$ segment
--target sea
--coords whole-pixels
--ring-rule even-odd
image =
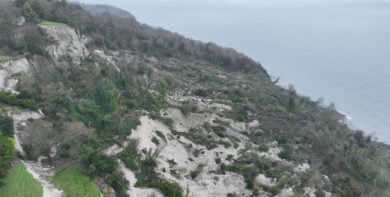
[[[222,46],[233,48],[247,55],[262,64],[273,78],[280,78],[279,85],[286,87],[290,84],[294,85],[298,93],[309,97],[313,100],[323,100],[325,106],[334,103],[337,110],[345,115],[350,127],[361,130],[382,142],[390,144],[390,0],[258,0],[110,0],[80,0],[85,3],[100,3],[112,5],[121,8],[130,12],[142,23],[176,32],[190,38],[207,42],[211,41]]]

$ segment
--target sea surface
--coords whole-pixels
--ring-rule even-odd
[[[223,46],[235,48],[238,52],[243,52],[263,65],[273,77],[281,77],[280,86],[286,86],[293,83],[299,93],[310,97],[314,100],[323,98],[325,104],[335,103],[338,110],[347,116],[351,127],[364,130],[366,134],[374,136],[380,141],[390,144],[390,0],[320,0],[316,1],[308,0],[196,0],[134,0],[130,1],[120,0],[81,0],[87,3],[103,3],[113,5],[131,12],[140,22],[167,29],[197,40],[211,41]]]

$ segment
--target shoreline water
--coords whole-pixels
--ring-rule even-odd
[[[297,89],[298,96],[299,95],[305,97],[310,98],[310,100],[315,101],[320,99],[323,100],[321,106],[327,108],[330,104],[334,104],[335,106],[334,110],[342,116],[343,116],[342,122],[346,124],[350,129],[356,131],[358,130],[363,132],[365,136],[370,136],[371,138],[372,139],[376,141],[390,146],[390,139],[385,136],[382,136],[380,132],[376,131],[369,127],[362,127],[363,124],[357,122],[356,118],[354,118],[354,114],[349,112],[346,112],[345,108],[344,108],[336,103],[338,102],[332,102],[328,101],[331,99],[321,97],[317,98],[304,92]],[[286,90],[288,86],[285,82],[279,82],[278,85]],[[294,85],[296,84],[292,84],[290,85]]]
[[[127,10],[135,16],[137,20],[155,27],[160,27],[203,42],[211,41],[222,46],[233,48],[247,55],[255,60],[260,60],[267,71],[281,77],[284,84],[294,84],[300,94],[309,96],[314,99],[322,97],[337,104],[337,109],[351,117],[350,124],[353,129],[359,129],[383,142],[390,143],[390,122],[385,118],[390,117],[389,91],[390,87],[390,70],[388,69],[390,53],[390,17],[389,6],[380,5],[366,0],[360,2],[348,1],[310,2],[310,3],[298,1],[290,4],[281,4],[277,2],[262,2],[230,3],[223,0],[216,2],[204,2],[195,5],[191,2],[178,2],[171,4],[162,1],[151,8],[149,2],[136,0],[127,2],[120,7]],[[79,0],[85,2],[90,0]]]

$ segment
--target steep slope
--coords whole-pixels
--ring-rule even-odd
[[[71,62],[76,64],[80,64],[83,59],[88,56],[88,51],[83,42],[76,33],[74,29],[70,28],[65,25],[58,25],[52,26],[42,25],[39,27],[43,28],[57,43],[47,46],[47,50],[50,56],[58,61],[65,60],[63,59],[70,58]]]
[[[105,13],[111,14],[111,15],[120,17],[121,18],[133,18],[133,16],[128,12],[124,10],[114,7],[107,5],[98,5],[84,4],[80,4],[81,7],[85,10],[95,15]]]
[[[10,58],[0,63],[1,111],[4,117],[13,119],[13,131],[20,157],[29,170],[44,188],[44,196],[63,196],[68,194],[58,189],[65,186],[52,183],[52,176],[68,168],[82,169],[82,174],[94,182],[103,196],[318,196],[387,196],[389,192],[389,147],[374,141],[360,131],[352,131],[343,122],[343,117],[333,109],[298,95],[292,86],[287,90],[275,85],[261,65],[231,49],[225,49],[211,43],[203,44],[163,30],[141,25],[132,18],[123,19],[105,14],[93,16],[84,11],[78,6],[62,2],[40,1],[44,6],[43,19],[57,21],[39,25],[32,21],[21,26],[11,25],[9,31],[19,35],[9,42],[1,42],[1,53]],[[29,43],[27,37],[39,35],[39,42]],[[26,42],[26,48],[14,48],[14,43]],[[81,183],[73,189],[87,192]],[[17,10],[21,8],[12,4],[0,4]],[[15,16],[7,15],[3,19],[11,20]]]

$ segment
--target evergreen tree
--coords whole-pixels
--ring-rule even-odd
[[[40,18],[44,18],[46,14],[45,11],[45,10],[42,4],[39,0],[33,0],[31,3],[31,7],[33,10]]]
[[[30,2],[25,2],[22,8],[23,15],[25,16],[27,22],[30,23],[37,23],[39,20],[38,16],[34,11],[29,3]]]
[[[15,0],[15,4],[17,7],[21,7],[28,1],[26,0]]]
[[[14,31],[13,26],[10,20],[5,15],[2,9],[0,7],[0,42],[0,46],[3,46],[9,44],[10,41]]]

